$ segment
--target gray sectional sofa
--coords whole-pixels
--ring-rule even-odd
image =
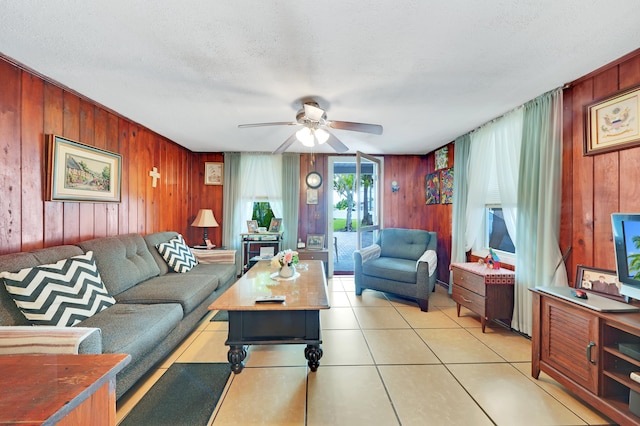
[[[157,363],[168,355],[194,328],[207,312],[208,306],[236,280],[236,264],[199,264],[186,273],[174,273],[157,251],[156,244],[166,242],[179,235],[174,232],[161,232],[144,236],[133,234],[99,238],[81,242],[76,245],[63,245],[34,251],[0,255],[0,271],[16,272],[22,269],[55,262],[92,251],[98,271],[109,294],[115,298],[117,303],[74,325],[80,327],[94,327],[100,329],[100,333],[95,333],[81,343],[78,353],[126,353],[131,355],[131,363],[116,376],[116,398],[120,398],[138,380]],[[0,284],[0,326],[27,325],[31,324],[18,308],[4,285]]]

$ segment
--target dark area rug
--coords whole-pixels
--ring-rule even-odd
[[[195,425],[206,426],[220,398],[230,374],[229,363],[174,363],[125,418],[120,424],[121,426],[162,425]]]
[[[224,310],[221,310],[215,314],[211,320],[212,321],[224,321],[228,322],[228,311]]]

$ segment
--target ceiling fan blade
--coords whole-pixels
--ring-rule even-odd
[[[275,155],[283,153],[285,151],[297,140],[295,132],[294,134],[290,136],[287,140],[274,151],[271,153]]]
[[[313,105],[306,103],[304,105],[304,112],[306,117],[310,120],[315,121],[319,121],[325,117],[325,111],[322,109]]]
[[[355,131],[373,134],[381,135],[383,131],[383,127],[381,125],[373,124],[350,122],[342,121],[327,121],[326,125],[331,128],[336,129]]]
[[[338,153],[342,153],[346,152],[350,149],[345,145],[337,138],[333,135],[334,134],[329,133],[329,137],[326,142],[328,144]]]
[[[244,124],[238,125],[238,128],[247,128],[258,127],[268,126],[289,125],[299,125],[299,123],[295,122],[270,122],[266,123],[262,123]]]

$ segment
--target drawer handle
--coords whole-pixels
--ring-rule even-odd
[[[465,302],[470,303],[473,301],[469,299],[468,299],[463,296],[462,297],[462,298]]]
[[[586,355],[587,359],[591,364],[596,365],[596,360],[595,362],[592,358],[592,348],[596,346],[596,345],[592,340],[587,346],[586,351]]]

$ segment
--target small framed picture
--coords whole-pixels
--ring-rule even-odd
[[[310,250],[320,250],[324,249],[324,245],[325,235],[323,234],[308,234],[307,237],[307,244],[306,248]]]
[[[306,194],[306,203],[309,205],[313,205],[318,204],[318,191],[315,189],[307,189]]]
[[[282,219],[280,218],[272,218],[270,224],[268,231],[269,232],[277,233],[281,232],[281,227]]]
[[[223,163],[217,162],[205,162],[205,185],[223,185]]]
[[[249,233],[254,233],[258,232],[258,224],[257,220],[247,220],[247,228]]]
[[[621,283],[618,281],[616,271],[587,267],[581,265],[577,265],[576,282],[574,287],[625,303],[629,301],[628,297],[624,296],[620,294]]]

